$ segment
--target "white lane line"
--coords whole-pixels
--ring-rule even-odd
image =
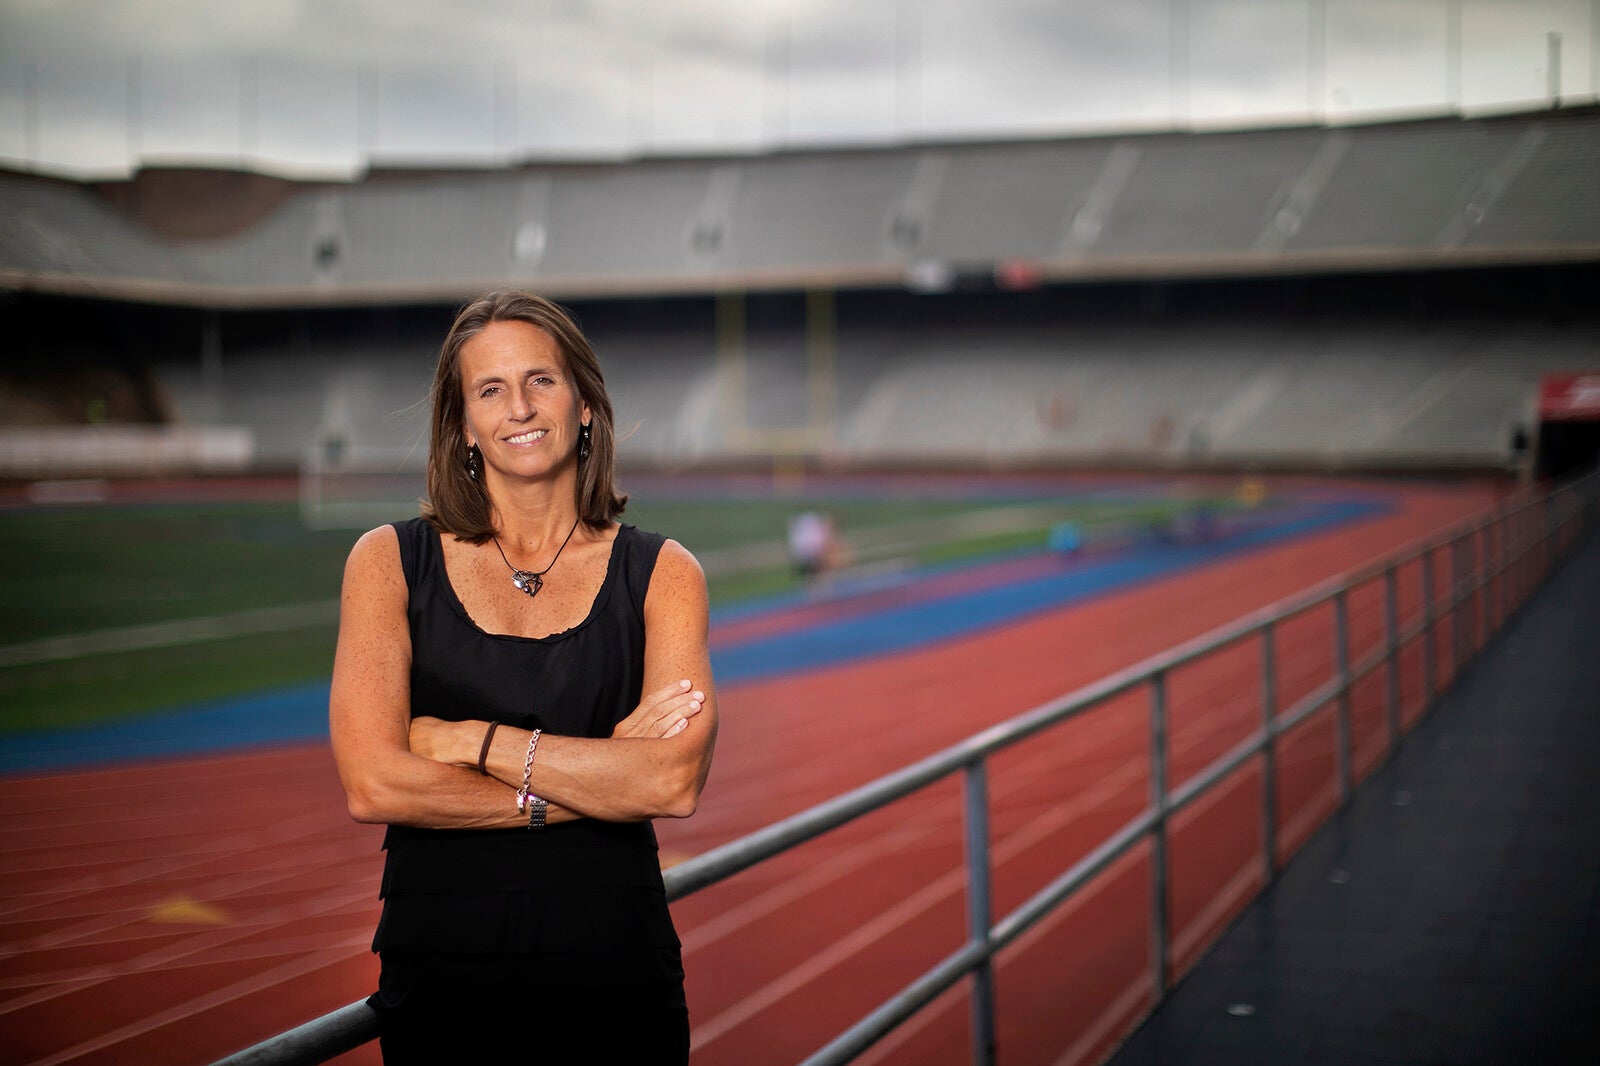
[[[1095,1021],[1055,1062],[1052,1066],[1080,1066],[1093,1049],[1112,1032],[1114,1028],[1127,1025],[1131,1017],[1136,1019],[1139,1015],[1134,1013],[1143,1000],[1152,996],[1151,983],[1148,976],[1142,976],[1130,982],[1115,999],[1097,1017]]]
[[[1051,931],[1080,909],[1092,897],[1106,886],[1129,857],[1124,856],[1073,896],[1061,904],[1020,936],[1000,959],[999,971],[1007,971]],[[1115,1025],[1120,1022],[1138,999],[1150,993],[1150,978],[1146,975],[1137,978],[1097,1016],[1094,1022],[1057,1062],[1056,1066],[1079,1061]],[[955,996],[945,996],[903,1023],[867,1051],[857,1060],[858,1066],[870,1066],[882,1060],[964,1000]],[[1215,901],[1176,938],[1171,955],[1175,958],[1188,950],[1214,920],[1217,906]],[[1220,799],[1220,789],[1213,789],[1196,800],[1192,808],[1197,816]],[[1236,875],[1219,894],[1231,900],[1242,875]],[[1248,865],[1241,873],[1259,882],[1259,870]]]
[[[726,911],[715,918],[684,930],[681,936],[685,957],[770,915],[811,892],[879,860],[885,854],[904,849],[953,824],[949,819],[960,808],[961,800],[957,795],[943,798],[919,820],[905,823],[846,848],[827,860],[809,867],[805,872],[781,880],[775,887]],[[1041,746],[1022,763],[1010,769],[1004,783],[991,786],[995,802],[1033,785],[1040,770],[1061,768],[1060,751]],[[1104,727],[1095,730],[1101,736],[1083,738],[1087,743],[1073,752],[1072,764],[1093,764],[1092,756],[1122,737],[1115,729]]]
[[[265,840],[261,828],[243,831],[224,837],[203,837],[200,843],[173,854],[75,880],[68,895],[53,889],[17,897],[0,905],[0,918],[9,918],[43,906],[170,876],[179,872],[219,860],[313,839],[327,830],[328,818],[325,812],[313,812],[273,827]],[[57,867],[57,872],[69,876],[73,867]],[[102,862],[85,862],[84,869],[102,866]]]
[[[935,880],[842,939],[835,941],[823,950],[695,1029],[692,1034],[691,1051],[699,1050],[800,989],[929,909],[959,889],[965,882],[965,870],[956,869]]]
[[[298,926],[305,915],[289,921],[278,915],[260,920],[251,918],[222,927],[233,936],[215,947],[205,949],[201,958],[189,951],[150,965],[139,964],[138,960],[154,955],[152,951],[124,963],[100,964],[55,971],[0,977],[0,988],[43,988],[47,986],[70,985],[74,988],[120,977],[133,976],[157,967],[159,972],[275,954],[290,954],[290,950],[266,951],[264,945],[249,947],[232,943],[258,934]],[[350,899],[319,912],[318,918],[341,917],[361,920],[360,925],[352,925],[343,937],[360,936],[370,943],[375,924],[370,913],[377,897],[375,892],[358,900]],[[324,946],[329,934],[315,934],[293,952],[302,953]],[[186,939],[156,951],[170,951],[189,943]]]
[[[959,866],[805,963],[759,989],[700,1026],[693,1036],[692,1049],[706,1045],[883,937],[965,885],[965,870]],[[1146,761],[1132,758],[1066,802],[1030,820],[995,845],[991,858],[995,868],[1032,850],[1040,842],[1088,810],[1146,777]],[[1196,737],[1174,746],[1174,760],[1205,738]],[[1215,788],[1193,807],[1197,813],[1220,797]],[[880,858],[885,854],[880,837],[874,851]]]
[[[50,908],[58,915],[62,904],[106,892],[107,888],[137,888],[151,883],[158,888],[170,887],[172,878],[184,876],[185,871],[248,855],[257,855],[266,845],[255,843],[240,847],[218,848],[200,848],[167,861],[155,861],[134,872],[118,877],[102,877],[101,882],[91,887],[29,893],[0,918],[11,920],[33,920],[27,912]],[[72,935],[68,927],[45,936],[43,946],[58,946]],[[93,917],[123,911],[126,906],[112,906],[102,909],[91,909],[77,917],[90,923]],[[290,858],[282,858],[257,871],[262,872],[293,870]],[[6,944],[0,950],[0,957],[13,953],[13,944]],[[348,852],[347,861],[356,861],[363,856]],[[338,847],[337,841],[325,847]],[[306,841],[308,834],[298,838]],[[52,917],[47,911],[44,917]]]
[[[296,959],[247,979],[239,981],[192,1000],[179,1007],[160,1012],[34,1062],[31,1066],[58,1066],[71,1060],[96,1053],[153,1030],[205,1012],[237,999],[255,994],[366,952],[366,944],[357,947],[353,942],[339,945],[306,957]]]
[[[148,900],[136,905],[122,905],[83,919],[75,924],[23,941],[4,944],[0,959],[9,959],[67,946],[82,947],[121,942],[139,937],[126,933],[131,929],[146,930],[154,906]],[[297,868],[275,872],[270,875],[240,875],[207,884],[203,903],[237,910],[241,904],[247,904],[263,891],[291,881],[302,889],[330,887],[313,883],[312,869],[327,881],[351,863],[347,860],[330,862],[320,856],[307,855]],[[11,978],[0,974],[0,988],[20,983],[40,983],[33,975]],[[375,870],[370,873],[372,900],[377,900],[378,877]],[[337,883],[346,885],[363,878],[339,876]],[[253,918],[243,917],[233,925],[251,922]],[[174,890],[169,895],[182,896],[187,894]]]
[[[1204,951],[1209,949],[1210,942],[1227,930],[1221,919],[1235,907],[1251,899],[1262,886],[1262,862],[1258,853],[1249,860],[1216,892],[1208,903],[1173,939],[1169,949],[1169,958],[1175,964],[1198,950],[1202,953],[1190,961],[1190,966],[1197,964]]]
[[[250,876],[193,874],[137,884],[129,891],[102,899],[84,901],[72,896],[45,901],[21,922],[43,921],[54,923],[48,931],[0,942],[0,961],[36,952],[98,942],[125,924],[147,918],[153,912],[190,902],[203,905],[223,905],[225,910],[244,904],[265,893],[277,893],[280,885],[293,884],[304,892],[319,877],[338,877],[344,882],[371,881],[375,899],[378,870],[363,856],[351,856],[338,849],[319,849],[306,853],[318,866],[290,868],[282,864],[253,871]],[[247,865],[249,853],[239,853],[240,865]]]
[[[307,837],[322,836],[332,841],[336,832],[348,832],[345,822],[331,810],[310,810],[302,813],[280,808],[284,820],[276,823],[243,823],[235,819],[216,819],[204,825],[192,824],[181,829],[170,825],[165,838],[149,832],[113,837],[76,832],[59,834],[53,846],[37,840],[10,853],[5,868],[6,875],[41,882],[51,878],[75,887],[87,887],[79,879],[100,870],[108,876],[126,869],[126,864],[139,863],[141,867],[157,860],[148,857],[163,853],[168,859],[215,853],[227,855],[242,850],[270,849],[287,843],[302,844]],[[241,847],[219,847],[218,842],[248,841]],[[118,820],[115,829],[125,824]]]
[[[237,808],[284,807],[286,796],[297,808],[343,807],[344,793],[339,786],[326,739],[306,743],[317,758],[317,765],[292,770],[275,768],[241,769],[215,774],[196,774],[192,764],[184,767],[182,784],[174,785],[172,764],[166,760],[153,761],[165,771],[166,779],[140,781],[135,774],[137,764],[120,764],[112,772],[101,766],[96,773],[111,784],[99,784],[89,775],[75,774],[59,794],[24,796],[0,783],[0,798],[9,812],[6,824],[0,828],[0,839],[10,843],[34,834],[105,825],[107,804],[115,805],[122,817],[132,824],[154,820],[172,822],[225,797]],[[150,795],[156,789],[164,790],[164,794]]]
[[[692,1050],[705,1046],[796,991],[963,888],[967,879],[964,867],[956,867],[843,938],[696,1028],[692,1036]],[[1085,810],[1144,778],[1144,763],[1131,760],[1071,800],[1026,823],[993,849],[992,862],[997,866],[1031,850],[1042,839],[1059,830]]]
[[[330,599],[303,603],[259,608],[202,617],[103,629],[83,633],[36,639],[0,647],[0,668],[76,659],[96,655],[161,648],[243,636],[292,631],[338,622],[338,599]]]
[[[1102,891],[1129,860],[1125,855],[1079,892],[1061,904],[1022,934],[1005,950],[1009,953],[999,959],[998,972],[1009,971],[1017,960],[1023,956],[1051,931],[1082,908],[1094,896]],[[967,1001],[955,993],[963,987],[958,983],[922,1011],[908,1019],[855,1060],[857,1066],[870,1066],[890,1056],[897,1049],[949,1011]]]
[[[275,925],[290,925],[307,918],[341,910],[370,899],[369,889],[364,886],[358,895],[349,891],[327,893],[303,904],[288,904],[257,916],[252,924],[206,931],[113,965],[104,965],[90,968],[81,980],[45,988],[0,1003],[0,1015],[4,1015],[121,977],[161,970],[175,961],[243,939]]]
[[[683,951],[686,956],[744,928],[815,890],[877,860],[886,853],[911,845],[944,825],[939,816],[959,809],[959,798],[951,797],[941,801],[925,820],[902,826],[857,844],[799,874],[788,877],[768,891],[682,932]],[[1024,762],[1011,768],[1002,782],[990,784],[995,805],[1011,794],[1029,787],[1040,769],[1060,768],[1060,753],[1043,747]],[[1097,755],[1123,736],[1107,721],[1082,739],[1087,742],[1073,751],[1072,766],[1092,766]],[[1236,728],[1238,723],[1224,723],[1202,734],[1191,732],[1180,740],[1180,748],[1192,747],[1220,729]]]

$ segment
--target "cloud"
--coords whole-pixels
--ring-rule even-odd
[[[867,4],[838,0],[466,0],[446,6],[429,0],[298,0],[229,4],[191,0],[5,0],[0,5],[0,117],[22,117],[0,129],[0,153],[21,154],[29,143],[46,164],[123,166],[130,143],[142,150],[328,161],[346,170],[363,151],[422,161],[708,150],[959,135],[1007,136],[1194,120],[1213,123],[1303,118],[1318,112],[1318,75],[1332,113],[1443,103],[1445,0],[1279,0],[912,0]],[[1566,91],[1592,90],[1587,4],[1580,0],[1463,0],[1462,92],[1469,102],[1537,97],[1544,86],[1546,30],[1563,32]],[[1325,67],[1313,62],[1311,11],[1326,10]]]

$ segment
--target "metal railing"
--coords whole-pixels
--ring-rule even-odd
[[[975,735],[912,765],[664,871],[668,900],[683,898],[959,772],[963,782],[967,939],[960,947],[804,1061],[806,1066],[847,1063],[964,977],[971,977],[971,1058],[980,1065],[995,1061],[994,956],[1140,842],[1149,839],[1152,898],[1149,951],[1153,1001],[1163,999],[1176,975],[1170,955],[1168,825],[1173,817],[1255,758],[1262,776],[1262,869],[1266,882],[1279,870],[1278,741],[1326,706],[1335,708],[1335,761],[1340,805],[1348,802],[1357,783],[1352,744],[1352,692],[1359,681],[1383,670],[1384,748],[1379,761],[1391,754],[1402,738],[1402,652],[1415,644],[1421,649],[1420,716],[1594,520],[1598,474],[1580,481],[1456,526],[1370,566],[1336,577]],[[1148,694],[1150,767],[1148,807],[1006,916],[991,920],[988,758],[1003,749],[1142,687]],[[1169,786],[1169,682],[1176,669],[1254,639],[1260,643],[1260,726],[1176,789]],[[227,1065],[319,1063],[377,1037],[377,1017],[364,1001],[358,1001],[222,1060]],[[1328,604],[1334,614],[1331,677],[1280,710],[1278,636],[1286,622]],[[1350,605],[1353,593],[1373,585],[1381,592],[1381,639],[1352,659]],[[1411,615],[1401,615],[1401,573],[1415,566],[1421,591]],[[1447,582],[1442,596],[1438,587],[1441,568]]]

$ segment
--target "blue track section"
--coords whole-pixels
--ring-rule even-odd
[[[326,737],[329,682],[319,681],[253,695],[206,702],[160,714],[81,728],[20,733],[0,739],[0,772],[54,769],[129,759],[149,759]]]
[[[757,640],[713,649],[713,671],[719,683],[739,682],[878,656],[957,637],[1167,576],[1256,548],[1370,516],[1383,508],[1369,501],[1343,501],[1312,507],[1290,519],[1195,543],[1152,543],[1085,565],[1065,566],[1057,573],[882,611]]]
[[[1387,512],[1387,503],[1365,499],[1346,499],[1300,505],[1270,520],[1223,532],[1213,539],[1191,543],[1152,541],[1099,557],[1067,563],[1029,578],[786,630],[783,634],[713,647],[713,670],[719,684],[746,682],[871,658],[959,637],[1165,577],[1215,561]],[[128,759],[149,759],[268,744],[311,740],[326,736],[329,684],[324,680],[246,697],[214,701],[107,725],[22,733],[0,738],[0,773],[57,769]],[[929,571],[898,575],[898,580],[912,585]],[[752,607],[744,605],[722,617],[752,614]],[[793,597],[754,610],[782,609]]]

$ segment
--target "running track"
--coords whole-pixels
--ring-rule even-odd
[[[296,742],[229,753],[0,778],[6,821],[0,833],[0,1037],[6,1062],[205,1062],[368,993],[377,971],[367,947],[376,917],[380,829],[349,823],[325,743]],[[829,605],[797,603],[771,613],[722,618],[714,628],[724,725],[712,781],[694,819],[658,825],[666,863],[697,853],[904,765],[967,735],[1490,506],[1489,488],[1343,486],[1340,490],[1387,503],[1328,525],[1131,574],[1072,600],[1003,613],[986,591],[1010,581],[1030,588],[1053,579],[1036,559],[997,564],[979,575],[952,571]],[[674,905],[688,972],[696,1064],[794,1062],[957,946],[964,928],[958,795],[947,782]],[[1147,1005],[1148,866],[1137,851],[1002,955],[997,975],[1001,1047],[1007,1063],[1095,1062]],[[996,915],[1008,912],[1145,805],[1145,704],[1134,695],[1035,738],[991,764]],[[1258,885],[1258,781],[1250,767],[1178,820],[1172,851],[1174,963],[1187,966]],[[1181,782],[1256,726],[1255,647],[1179,670],[1172,678],[1173,783]],[[1331,728],[1317,715],[1281,750],[1280,847],[1291,851],[1333,805]],[[866,1055],[862,1062],[960,1063],[967,1060],[965,986],[961,985]],[[1331,619],[1313,611],[1280,632],[1279,707],[1328,677]],[[740,668],[740,650],[824,622],[863,655],[814,655],[778,677]],[[1375,694],[1356,693],[1356,766],[1363,771],[1382,755],[1382,723]],[[931,643],[870,645],[894,610],[943,618]],[[1375,641],[1382,605],[1360,596],[1350,604],[1356,653]],[[1413,653],[1404,660],[1404,707],[1417,714],[1421,681]],[[1417,609],[1419,579],[1402,574],[1402,614]],[[377,1062],[373,1047],[339,1061]]]

